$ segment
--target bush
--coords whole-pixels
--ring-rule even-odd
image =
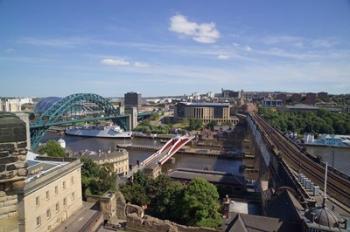
[[[108,191],[116,191],[117,186],[116,183],[116,176],[115,174],[108,171],[108,169],[103,166],[100,166],[97,164],[91,159],[86,157],[82,157],[81,162],[83,163],[81,172],[82,174],[82,180],[83,194],[85,195],[86,192],[90,192],[92,194],[97,195],[101,195]]]
[[[127,201],[135,204],[148,206],[146,213],[159,218],[164,219],[171,220],[182,224],[194,226],[203,226],[215,228],[221,225],[222,220],[219,211],[219,195],[215,186],[203,179],[196,179],[192,181],[187,185],[184,185],[180,182],[171,180],[169,177],[161,175],[154,180],[146,177],[143,173],[139,172],[135,174],[133,183],[129,183],[121,187],[121,190]]]
[[[64,157],[65,155],[65,151],[59,144],[59,143],[53,140],[49,140],[46,144],[40,146],[38,150],[38,153],[43,155],[45,154],[51,157]]]

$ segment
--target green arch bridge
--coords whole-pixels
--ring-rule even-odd
[[[97,94],[87,93],[76,93],[78,94],[73,94],[58,100],[47,107],[47,108],[31,121],[30,128],[32,148],[36,148],[45,133],[51,126],[70,125],[81,122],[87,122],[103,120],[111,120],[125,130],[129,130],[129,115],[121,115],[119,109],[115,108],[110,101]]]

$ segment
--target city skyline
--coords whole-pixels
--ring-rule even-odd
[[[138,91],[144,96],[177,95],[194,92],[218,91],[222,88],[252,91],[270,91],[347,93],[350,88],[350,30],[350,1],[318,1],[317,6],[311,1],[294,1],[290,2],[268,1],[269,5],[259,1],[238,2],[224,1],[209,1],[204,4],[186,1],[169,2],[155,1],[144,3],[133,1],[124,2],[120,1],[73,2],[63,1],[51,3],[44,1],[27,2],[13,1],[0,1],[0,75],[1,81],[0,90],[1,96],[64,96],[77,92],[92,92],[107,96],[121,96],[128,91]]]

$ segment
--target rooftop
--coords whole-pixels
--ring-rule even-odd
[[[70,158],[50,157],[40,156],[30,151],[29,151],[27,155],[28,175],[25,181],[26,183],[24,188],[18,192],[21,194],[29,194],[37,189],[39,189],[44,186],[74,170],[81,167],[81,163],[79,159]]]
[[[237,185],[241,185],[241,186],[245,185],[245,182],[244,177],[235,175],[228,173],[215,171],[199,170],[183,168],[180,168],[169,172],[168,176],[175,179],[187,180],[191,180],[200,177],[212,183],[226,184],[233,185],[231,184]]]
[[[117,149],[113,151],[108,151],[104,152],[100,151],[96,152],[96,151],[85,150],[78,153],[73,154],[73,156],[77,158],[84,157],[88,157],[92,159],[93,160],[102,160],[120,157],[123,156],[128,156],[128,153],[126,149]]]

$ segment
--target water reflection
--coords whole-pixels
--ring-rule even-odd
[[[143,138],[123,139],[116,139],[94,138],[71,136],[61,135],[53,133],[49,133],[44,137],[43,142],[45,142],[50,139],[58,140],[59,138],[63,138],[65,140],[67,148],[75,152],[87,149],[93,151],[113,149],[119,144],[128,144],[130,143],[140,145],[155,145],[153,144],[161,145],[161,141],[156,139],[152,140]],[[204,156],[206,155],[197,155],[177,154],[174,156],[175,160],[175,164],[167,164],[166,169],[173,168],[183,168],[202,169],[228,172],[236,174],[239,174],[239,166],[241,165],[241,161],[237,160],[219,159],[219,158]],[[152,151],[143,151],[129,150],[129,164],[136,165],[137,161],[142,161],[151,155]]]

